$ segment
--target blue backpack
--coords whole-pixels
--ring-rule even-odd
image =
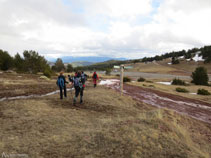
[[[59,77],[57,81],[57,84],[58,86],[63,88],[64,86],[64,79],[61,77]]]
[[[75,77],[73,78],[74,84],[75,87],[79,87],[82,88],[83,86],[81,79],[81,77]]]

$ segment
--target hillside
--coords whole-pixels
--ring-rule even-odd
[[[201,66],[205,67],[210,75],[211,73],[211,63],[209,63],[205,64],[205,63],[201,61],[197,62],[193,61],[188,61],[181,59],[179,64],[169,64],[171,63],[171,59],[167,59],[160,61],[148,62],[144,63],[128,64],[126,64],[134,67],[134,69],[130,69],[125,71],[143,72],[155,73],[166,74],[170,74],[185,75],[189,75],[194,71],[196,67]]]

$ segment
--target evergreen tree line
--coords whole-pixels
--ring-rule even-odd
[[[205,46],[201,48],[196,48],[190,49],[187,51],[184,50],[180,51],[176,51],[176,52],[174,51],[169,53],[165,53],[165,54],[159,56],[159,55],[154,56],[156,57],[145,57],[142,59],[140,59],[140,61],[145,62],[160,61],[164,59],[171,58],[173,58],[171,59],[177,62],[177,58],[180,57],[184,56],[186,60],[187,59],[190,59],[194,57],[197,52],[200,52],[199,56],[202,56],[203,60],[204,58],[204,63],[210,63],[211,61],[211,46]]]
[[[16,72],[25,73],[31,73],[35,74],[39,72],[42,72],[45,76],[49,77],[51,76],[53,72],[65,71],[65,70],[72,73],[73,69],[72,65],[68,64],[66,69],[63,62],[61,59],[57,59],[57,60],[54,66],[50,67],[47,61],[44,57],[39,55],[38,52],[31,50],[30,51],[26,50],[23,53],[23,57],[18,53],[13,57],[6,51],[4,51],[0,49],[0,70],[6,71],[9,70],[15,70]]]
[[[29,51],[25,50],[23,53],[23,57],[18,53],[13,57],[11,57],[7,51],[0,50],[0,69],[4,71],[11,69],[12,69],[18,72],[24,72],[33,73],[35,74],[39,72],[51,71],[50,67],[44,57],[40,56],[37,52],[31,50]]]

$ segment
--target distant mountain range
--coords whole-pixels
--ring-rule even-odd
[[[65,63],[74,63],[74,62],[78,63],[78,62],[87,64],[88,65],[93,64],[91,63],[105,62],[103,61],[114,60],[128,60],[125,58],[118,58],[102,57],[95,56],[87,57],[80,57],[66,56],[62,56],[64,57],[60,57],[63,61]],[[45,58],[50,62],[56,62],[57,58]]]

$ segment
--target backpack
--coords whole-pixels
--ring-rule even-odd
[[[97,74],[94,74],[93,78],[96,79],[97,79]]]
[[[86,78],[85,74],[82,74],[81,76],[81,80],[83,84],[85,84]]]
[[[83,86],[82,82],[81,77],[74,77],[73,82],[74,80],[74,85],[75,87],[79,87],[82,88]]]
[[[61,77],[59,77],[57,81],[57,84],[58,86],[63,88],[64,86],[64,79]]]

